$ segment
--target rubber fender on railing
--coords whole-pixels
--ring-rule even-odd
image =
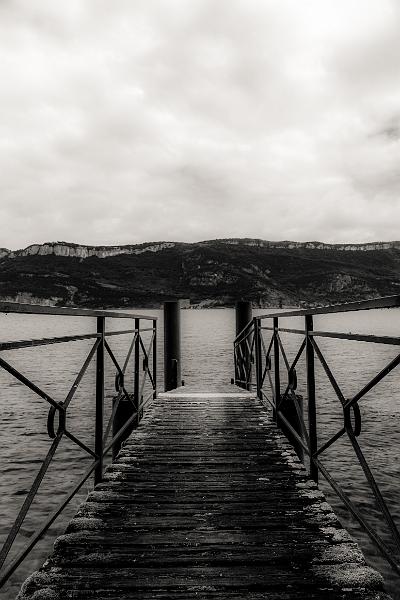
[[[60,433],[64,431],[65,429],[66,414],[64,410],[61,410],[52,405],[49,410],[47,421],[47,431],[50,438],[53,439]],[[55,432],[54,423],[54,419],[57,411],[59,414],[59,422],[57,432]],[[63,407],[63,403],[59,402],[60,409]]]
[[[115,390],[118,392],[123,388],[124,384],[124,374],[120,372],[117,372],[115,376]]]
[[[346,430],[349,431],[349,430],[353,433],[355,437],[359,436],[361,432],[361,427],[362,425],[360,409],[357,402],[352,405],[348,406],[343,409],[344,415],[344,425]],[[354,410],[353,411],[354,421],[354,426],[351,418],[350,409]]]
[[[288,373],[288,385],[290,390],[295,391],[297,388],[297,374],[295,369],[291,369]]]

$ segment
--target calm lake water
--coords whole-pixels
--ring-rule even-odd
[[[46,429],[48,404],[0,369],[0,402],[1,420],[0,539],[4,539],[17,513],[50,445]],[[362,428],[359,442],[396,521],[400,525],[399,451],[400,445],[400,401],[399,394],[400,370],[395,370],[360,401]],[[234,311],[228,308],[197,311],[182,310],[182,374],[186,384],[203,384],[227,383],[233,375],[233,343],[235,322]],[[0,355],[58,401],[63,401],[94,341],[89,340],[4,352]],[[349,397],[360,389],[397,354],[397,347],[320,338],[318,342],[345,396]],[[90,456],[67,439],[63,439],[52,464],[17,539],[16,548],[21,548],[46,517],[60,502],[90,463]],[[342,438],[324,454],[324,463],[370,522],[386,540],[387,533],[361,468],[349,443]],[[95,320],[91,318],[26,315],[0,315],[0,340],[4,341],[94,332]],[[315,317],[315,329],[400,336],[400,311],[393,309]],[[75,499],[20,568],[3,591],[2,598],[13,599],[26,576],[41,565],[51,549],[55,537],[60,534],[91,486],[88,481],[79,497]],[[94,387],[94,366],[93,362],[70,406],[68,416],[68,428],[90,447],[93,443]],[[342,426],[342,412],[338,401],[322,369],[316,365],[319,440],[322,444]],[[382,572],[394,597],[400,598],[397,592],[398,582],[385,562],[353,521],[326,483],[321,481],[321,486],[343,523],[360,544],[370,563]],[[162,315],[160,311],[135,311],[144,314],[150,313],[160,317],[158,343],[158,388],[163,390],[162,355]],[[130,343],[130,336],[114,336],[108,340],[116,355],[122,362]],[[110,414],[114,385],[115,370],[108,360],[106,383],[106,415]],[[293,359],[301,342],[301,336],[281,334],[289,359]],[[306,397],[303,358],[298,365],[298,393]],[[111,320],[108,329],[127,329],[127,320]],[[302,321],[295,319],[282,319],[282,326],[302,328]],[[265,332],[266,345],[270,336]],[[264,309],[254,314],[266,313]]]

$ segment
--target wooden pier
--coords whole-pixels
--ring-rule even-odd
[[[89,495],[63,536],[57,539],[53,553],[43,567],[25,582],[18,600],[97,599],[118,600],[126,598],[151,599],[228,599],[235,600],[344,599],[387,600],[381,576],[367,565],[357,545],[342,527],[315,483],[311,480],[286,439],[272,421],[256,395],[232,385],[205,390],[184,387],[158,396],[135,431],[125,443],[116,461],[107,469],[103,480]]]

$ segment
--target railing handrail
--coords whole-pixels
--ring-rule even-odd
[[[295,317],[302,316],[331,314],[338,313],[358,311],[400,307],[400,295],[393,295],[375,299],[344,303],[332,305],[322,306],[306,309],[301,309],[293,311],[287,311],[283,310],[279,312],[268,313],[260,315],[255,315],[236,336],[233,344],[237,344],[244,339],[251,333],[250,329],[253,324],[254,320],[260,321],[266,319]],[[292,330],[286,329],[287,332],[304,334],[304,330]],[[320,331],[318,335],[327,335],[327,332]],[[282,331],[286,331],[282,328],[278,328]],[[315,336],[318,332],[313,332]]]
[[[40,314],[51,315],[90,317],[125,318],[133,319],[138,318],[146,320],[156,320],[159,318],[154,315],[147,315],[103,310],[74,308],[70,307],[64,307],[48,306],[35,304],[12,302],[6,302],[0,301],[0,313]]]
[[[400,306],[400,295],[393,295],[375,299],[331,305],[317,307],[292,311],[287,311],[283,310],[277,313],[268,313],[261,315],[257,315],[254,317],[258,320],[269,318],[283,317],[284,318],[289,317],[313,315],[319,315],[354,311],[365,310],[369,310],[381,308],[391,308]]]

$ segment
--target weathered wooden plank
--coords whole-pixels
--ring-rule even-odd
[[[158,599],[270,600],[319,599],[387,600],[380,575],[367,566],[357,545],[343,529],[314,482],[309,481],[292,448],[270,420],[255,397],[231,386],[221,394],[200,394],[188,388],[159,397],[139,428],[125,444],[115,464],[108,468],[104,480],[89,496],[69,525],[65,534],[56,540],[54,553],[42,568],[28,579],[19,596],[20,600],[45,600],[93,598],[112,600],[136,597],[141,600]]]

